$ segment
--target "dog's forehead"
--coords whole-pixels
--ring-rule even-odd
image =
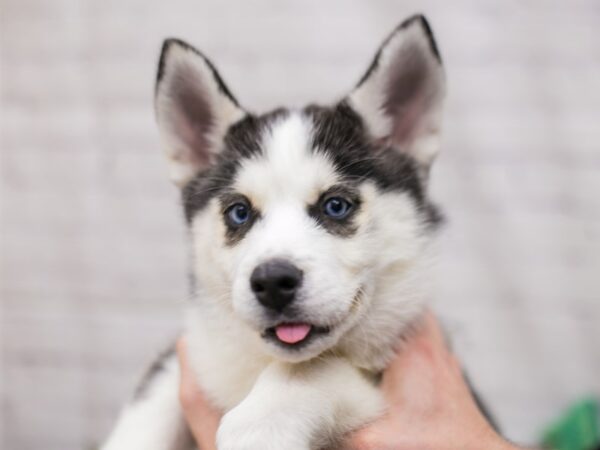
[[[244,193],[259,209],[278,200],[288,202],[300,201],[304,203],[314,203],[322,192],[340,180],[334,165],[325,152],[315,152],[314,123],[310,116],[300,111],[294,111],[280,116],[267,127],[263,128],[259,141],[262,152],[242,161],[233,184],[234,190]]]
[[[261,208],[278,199],[294,203],[313,204],[321,193],[340,181],[357,185],[364,181],[371,181],[382,191],[401,191],[407,193],[420,205],[424,202],[424,193],[414,160],[408,155],[382,147],[369,138],[361,119],[347,104],[343,102],[333,107],[309,106],[301,110],[280,109],[258,116],[248,115],[230,128],[225,136],[223,150],[218,156],[217,163],[208,170],[197,175],[182,191],[184,210],[188,222],[213,199],[222,193],[234,191],[246,195],[256,207]]]

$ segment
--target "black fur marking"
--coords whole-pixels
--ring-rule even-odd
[[[429,202],[421,208],[422,211],[425,218],[425,221],[431,230],[435,230],[442,226],[445,222],[445,217],[443,213],[437,205],[433,203]]]
[[[211,199],[228,189],[234,178],[238,168],[238,164],[236,160],[232,160],[225,163],[217,165],[199,174],[186,185],[182,190],[182,202],[187,223],[190,224],[195,213],[205,208]]]
[[[432,52],[435,57],[440,64],[442,63],[442,59],[440,51],[436,41],[431,27],[425,16],[421,14],[417,14],[406,20],[400,25],[405,28],[416,21],[418,21],[427,36],[429,45]]]
[[[222,151],[218,154],[215,164],[205,171],[199,174],[182,189],[182,201],[187,222],[190,223],[195,213],[204,208],[211,199],[227,192],[233,181],[242,161],[262,153],[260,139],[272,124],[288,113],[282,108],[260,116],[249,114],[230,127],[224,138]]]
[[[178,46],[192,52],[198,56],[204,61],[211,71],[221,93],[228,97],[235,105],[239,107],[239,104],[237,100],[232,94],[216,69],[210,60],[198,50],[189,44],[177,38],[167,38],[163,43],[159,60],[155,89],[156,92],[160,83],[164,77],[167,65],[167,57],[169,52],[174,46]]]
[[[139,401],[147,396],[155,380],[160,374],[166,370],[166,361],[175,355],[175,346],[174,344],[162,352],[146,371],[135,391],[134,396],[134,401]]]
[[[399,25],[396,28],[393,32],[389,34],[380,47],[368,69],[359,81],[356,87],[358,87],[364,83],[372,74],[376,70],[379,65],[380,58],[383,50],[395,35],[402,30],[407,28],[417,22],[422,28],[427,38],[431,50],[437,61],[441,64],[442,62],[441,56],[431,28],[426,18],[421,14],[416,14],[406,19]]]
[[[397,190],[407,192],[414,200],[426,223],[434,227],[441,222],[441,215],[433,204],[427,199],[425,185],[419,174],[418,163],[410,156],[387,146],[378,141],[369,138],[361,118],[347,103],[342,102],[331,108],[312,105],[304,110],[312,118],[314,125],[312,144],[314,151],[325,152],[331,160],[339,173],[350,183],[358,183],[365,180],[372,180],[381,191]]]
[[[419,204],[423,202],[424,198],[423,188],[419,179],[417,163],[409,156],[396,151],[390,148],[380,146],[369,138],[361,118],[350,106],[343,102],[331,108],[312,106],[307,109],[307,113],[313,118],[314,126],[312,145],[314,150],[324,152],[331,158],[337,169],[347,180],[355,182],[370,179],[374,181],[381,190],[404,190],[411,194]]]
[[[319,199],[315,204],[308,206],[308,214],[316,221],[318,225],[324,228],[332,234],[343,237],[351,237],[358,229],[353,220],[360,208],[360,197],[356,189],[349,186],[342,185],[338,185],[332,187],[320,195]],[[323,210],[323,206],[326,201],[333,197],[341,197],[351,202],[352,208],[347,216],[341,219],[335,219],[325,214]]]

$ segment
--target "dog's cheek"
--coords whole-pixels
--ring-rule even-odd
[[[427,240],[427,234],[420,218],[418,208],[412,198],[404,192],[388,192],[375,194],[370,200],[370,211],[373,223],[369,232],[372,236],[368,240],[371,244],[367,250],[374,258],[376,270],[384,270],[391,265],[404,264],[409,264],[419,257]]]
[[[419,258],[423,250],[426,239],[415,202],[407,194],[400,192],[380,192],[373,183],[366,182],[361,187],[361,209],[355,220],[357,231],[353,236],[346,238],[337,238],[327,253],[336,256],[335,262],[329,263],[331,267],[337,267],[337,273],[329,276],[329,280],[338,280],[353,289],[352,293],[344,292],[345,298],[354,297],[353,304],[343,306],[363,309],[368,308],[377,281],[392,274],[400,278]],[[357,290],[363,293],[356,298]],[[323,283],[329,283],[328,279],[324,279]]]
[[[376,256],[371,238],[372,226],[369,197],[362,195],[360,209],[352,221],[357,231],[347,236],[335,236],[321,229],[311,243],[312,250],[308,265],[308,275],[306,279],[306,304],[311,313],[316,311],[321,319],[326,317],[331,322],[348,317],[360,299],[359,292],[365,289]]]
[[[341,254],[346,252],[342,247],[344,243],[330,236],[323,236],[313,242],[313,248],[317,250],[312,258],[305,260],[305,276],[301,304],[306,314],[318,322],[328,322],[333,324],[346,317],[350,311],[353,300],[360,285],[354,271],[343,264]]]
[[[209,203],[206,208],[196,214],[191,223],[190,232],[194,250],[193,259],[194,274],[202,288],[222,299],[229,288],[231,281],[235,249],[229,248],[225,243],[225,227],[217,200],[213,199]]]

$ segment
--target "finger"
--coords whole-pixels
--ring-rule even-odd
[[[389,417],[384,417],[368,425],[349,434],[344,441],[340,450],[392,450],[406,447],[398,443],[398,438],[403,432],[400,423],[390,421]]]
[[[197,383],[193,372],[190,366],[187,351],[187,345],[184,338],[180,338],[176,345],[177,353],[180,366],[180,401],[185,418],[196,441],[202,449],[214,449],[217,429],[220,421],[221,415],[217,409],[212,406],[203,394]]]
[[[406,367],[411,365],[414,357],[418,355],[428,354],[432,357],[436,357],[442,353],[447,353],[447,348],[442,330],[435,316],[428,310],[426,310],[416,328],[407,332],[409,333],[401,346],[396,356],[392,361],[387,371],[393,373],[405,371]]]
[[[201,392],[198,388],[188,361],[187,354],[187,342],[182,336],[177,342],[176,346],[180,369],[180,390],[179,392],[180,402],[185,412],[193,412],[194,408],[201,408],[204,402]]]
[[[180,370],[180,390],[179,394],[181,403],[184,411],[188,411],[198,402],[202,402],[202,398],[198,389],[196,389],[195,381],[191,375],[191,371],[189,365],[187,355],[187,341],[182,337],[177,340],[176,347]]]
[[[187,371],[188,366],[187,359],[187,343],[184,337],[180,337],[176,343],[176,351],[180,367],[182,374]]]
[[[210,405],[197,383],[195,375],[190,365],[187,350],[187,344],[184,338],[180,338],[177,343],[177,351],[180,367],[180,398],[183,408],[188,412],[197,416],[203,416],[214,413],[216,414],[216,410]]]
[[[438,320],[431,310],[427,309],[423,316],[420,331],[415,338],[418,340],[422,340],[432,344],[433,348],[448,351],[447,339],[441,326]]]
[[[378,441],[376,437],[377,433],[373,428],[373,426],[368,426],[351,433],[344,441],[340,450],[373,450],[377,449]]]
[[[432,390],[430,386],[435,383],[434,379],[442,372],[448,370],[452,356],[448,349],[441,326],[431,311],[427,310],[424,314],[418,327],[402,346],[394,359],[384,373],[382,387],[390,403],[400,403],[406,401],[410,391]]]

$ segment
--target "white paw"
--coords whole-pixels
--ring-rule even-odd
[[[308,433],[301,433],[302,426],[290,417],[276,412],[269,414],[260,414],[256,411],[250,411],[250,408],[242,408],[238,406],[226,414],[222,419],[217,434],[217,450],[310,450]]]

